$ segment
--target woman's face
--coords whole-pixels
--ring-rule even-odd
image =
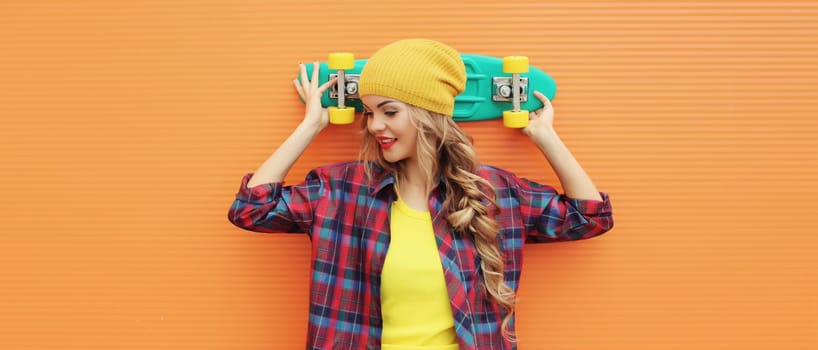
[[[369,95],[361,97],[365,106],[363,116],[366,120],[367,130],[377,141],[384,159],[392,164],[405,159],[414,160],[418,154],[416,148],[418,131],[411,119],[407,105],[394,99],[375,95]]]

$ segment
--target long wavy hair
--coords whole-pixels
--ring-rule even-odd
[[[439,114],[407,104],[408,112],[413,124],[418,128],[417,153],[418,162],[426,177],[426,184],[433,184],[441,174],[446,186],[446,198],[443,204],[448,213],[447,221],[456,231],[468,234],[473,238],[477,252],[480,257],[484,290],[507,312],[501,324],[501,334],[507,339],[514,341],[514,336],[508,326],[514,312],[515,304],[515,292],[504,281],[504,262],[497,238],[498,226],[493,216],[499,213],[494,188],[489,182],[476,174],[479,163],[470,139],[450,117]],[[395,181],[400,184],[405,166],[404,162],[390,163],[383,158],[376,140],[367,130],[367,118],[362,118],[362,145],[360,158],[369,164],[373,163],[388,171],[392,171],[396,174]],[[371,178],[370,167],[366,166],[367,176]]]

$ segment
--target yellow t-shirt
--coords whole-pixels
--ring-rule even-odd
[[[382,342],[382,350],[457,350],[458,348],[451,308],[441,262],[429,212],[415,210],[399,199],[392,204],[390,220],[391,240],[385,260],[381,278],[381,303],[383,321]]]

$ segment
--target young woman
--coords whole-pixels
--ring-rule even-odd
[[[363,114],[361,160],[313,169],[302,183],[288,187],[281,184],[289,169],[310,143],[328,124],[328,112],[320,106],[320,95],[336,81],[317,86],[317,62],[311,79],[301,65],[301,81],[294,86],[307,105],[304,120],[255,173],[245,175],[228,217],[238,227],[259,232],[305,232],[312,242],[312,272],[307,349],[514,349],[514,304],[522,266],[523,244],[584,239],[600,235],[613,227],[612,212],[607,195],[599,192],[553,129],[553,108],[545,95],[535,93],[545,107],[530,114],[530,124],[521,131],[537,145],[559,178],[565,193],[560,195],[553,188],[522,179],[505,170],[480,164],[469,139],[451,118],[455,97],[465,89],[466,72],[458,51],[442,43],[419,38],[394,42],[372,55],[360,76],[359,91],[366,108]]]

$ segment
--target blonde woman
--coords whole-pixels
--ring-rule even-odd
[[[394,42],[376,52],[368,61],[360,77],[359,92],[365,107],[362,123],[364,134],[359,161],[319,167],[310,172],[302,183],[287,187],[281,183],[294,162],[328,123],[328,112],[320,106],[320,95],[336,81],[317,86],[317,65],[311,78],[302,64],[300,81],[295,81],[296,90],[307,103],[304,120],[256,172],[245,176],[229,213],[229,220],[238,227],[259,232],[307,232],[312,244],[311,284],[307,349],[515,349],[514,332],[515,294],[521,277],[523,244],[584,239],[600,235],[614,226],[608,195],[600,193],[553,129],[553,109],[547,98],[537,92],[545,107],[531,114],[530,124],[522,130],[539,148],[559,178],[565,193],[560,195],[553,188],[522,179],[505,170],[480,164],[469,139],[451,118],[455,97],[465,89],[466,72],[458,51],[442,43],[422,38]]]

